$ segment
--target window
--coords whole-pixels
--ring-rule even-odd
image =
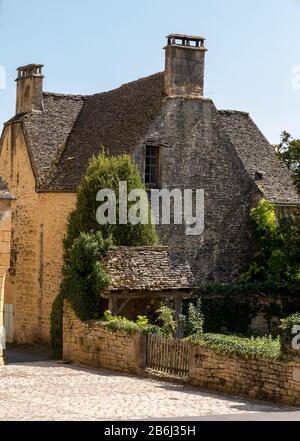
[[[151,187],[155,187],[159,185],[159,148],[155,146],[146,146],[145,167],[145,182],[147,186]]]

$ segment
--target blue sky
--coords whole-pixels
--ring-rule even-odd
[[[50,0],[0,0],[0,64],[6,70],[6,90],[0,90],[0,125],[14,114],[15,102],[15,69],[21,65],[31,63],[45,63],[45,90],[66,93],[90,94],[115,88],[123,83],[164,70],[164,37],[169,33],[186,33],[204,35],[207,40],[206,44],[209,51],[207,55],[205,96],[213,98],[218,108],[249,111],[270,142],[277,143],[281,130],[287,130],[295,137],[300,137],[300,87],[292,88],[293,68],[300,66],[300,0],[190,0],[186,2],[179,0]]]

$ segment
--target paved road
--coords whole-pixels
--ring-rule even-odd
[[[204,391],[181,384],[171,383],[149,378],[138,378],[134,376],[120,374],[109,371],[100,371],[49,360],[47,353],[33,352],[28,353],[19,350],[10,350],[10,364],[0,369],[0,420],[122,420],[173,419],[181,420],[196,419],[222,420],[235,419],[300,419],[300,413],[296,414],[295,409],[229,396]]]

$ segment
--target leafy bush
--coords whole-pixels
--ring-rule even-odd
[[[60,356],[62,352],[62,328],[63,306],[64,299],[68,299],[77,315],[81,320],[96,319],[100,317],[103,312],[100,294],[102,289],[109,283],[109,278],[103,268],[100,261],[107,252],[111,245],[111,240],[103,240],[101,233],[97,232],[96,234],[89,234],[81,233],[79,237],[75,239],[66,259],[63,269],[63,277],[60,292],[53,304],[51,316],[51,340],[55,355]]]
[[[105,325],[108,329],[114,332],[121,331],[125,332],[130,335],[133,335],[140,331],[149,334],[160,334],[160,328],[156,326],[149,324],[148,318],[144,316],[138,316],[136,322],[131,321],[124,317],[118,316],[113,316],[109,310],[104,313],[104,321],[100,323]]]
[[[189,337],[188,341],[198,345],[206,347],[228,356],[237,356],[243,359],[249,359],[253,358],[260,359],[279,359],[281,355],[280,348],[280,342],[279,338],[275,340],[270,337],[243,338],[235,336],[230,336],[218,334],[204,334],[200,336]]]
[[[277,156],[282,163],[288,168],[292,175],[294,182],[297,188],[300,195],[300,139],[294,139],[288,132],[283,132],[281,136],[281,142],[277,150]]]
[[[104,287],[109,284],[109,277],[102,266],[101,261],[111,246],[112,242],[108,239],[104,240],[99,232],[92,234],[81,233],[77,239],[76,238],[70,250],[69,250],[67,262],[63,268],[63,279],[61,287],[61,293],[70,301],[73,308],[78,317],[82,320],[94,319],[99,318],[104,311],[101,311],[101,299],[100,294]]]
[[[139,172],[130,156],[108,157],[103,152],[91,159],[86,173],[78,190],[76,208],[69,218],[66,236],[64,240],[64,254],[63,277],[59,294],[54,302],[51,317],[51,340],[56,356],[60,356],[62,351],[62,330],[63,300],[68,298],[78,317],[82,320],[97,319],[101,317],[104,312],[100,294],[103,289],[109,282],[109,278],[101,264],[101,260],[112,245],[138,246],[154,245],[158,243],[158,237],[156,233],[155,226],[150,223],[146,225],[118,225],[98,225],[96,218],[97,205],[96,196],[100,189],[110,189],[115,191],[119,202],[119,182],[126,181],[128,185],[128,193],[133,189],[144,189]],[[149,208],[149,220],[151,215]]]
[[[293,355],[297,352],[292,347],[293,331],[294,326],[300,326],[300,313],[296,313],[286,318],[281,320],[282,337],[281,338],[281,350],[284,355],[284,356]],[[298,355],[299,351],[297,351]]]
[[[161,334],[166,337],[174,337],[176,332],[176,322],[174,316],[174,310],[167,306],[168,305],[161,304],[161,305],[157,312],[158,314],[157,322],[159,323],[161,331]]]
[[[275,209],[271,203],[264,199],[262,199],[256,208],[251,211],[251,219],[253,227],[253,235],[257,245],[257,251],[248,271],[241,275],[240,282],[245,283],[253,281],[266,281],[270,280],[278,283],[283,282],[300,282],[300,222],[299,217],[277,219]]]
[[[137,167],[130,156],[126,155],[114,157],[109,157],[103,152],[96,157],[91,158],[86,174],[82,180],[77,195],[77,201],[75,211],[70,215],[67,233],[64,243],[66,251],[70,248],[75,238],[82,232],[101,231],[102,235],[104,239],[112,238],[115,246],[139,246],[154,245],[159,242],[155,227],[150,221],[147,225],[137,224],[139,225],[120,225],[118,221],[115,225],[101,225],[97,223],[96,214],[99,204],[96,200],[97,193],[102,189],[109,189],[115,192],[117,204],[117,221],[119,214],[119,183],[123,181],[127,182],[128,193],[134,189],[145,189],[144,184],[141,179],[139,171]],[[151,217],[151,212],[149,207],[149,220]],[[133,203],[128,203],[129,210]]]
[[[182,332],[184,337],[195,335],[199,335],[203,333],[204,323],[204,317],[202,311],[202,303],[199,298],[195,306],[191,301],[188,305],[187,310],[187,315],[182,314],[180,318],[180,328]]]
[[[61,356],[63,349],[63,343],[62,339],[63,331],[63,323],[62,319],[63,315],[63,306],[64,298],[61,292],[56,298],[52,306],[52,310],[50,320],[50,328],[51,342],[53,351],[53,355],[58,358]]]
[[[201,311],[204,317],[204,333],[221,333],[228,332],[232,334],[240,334],[247,335],[251,332],[250,327],[252,321],[259,313],[263,314],[269,326],[269,332],[279,333],[272,326],[272,320],[274,317],[281,318],[295,313],[300,310],[300,283],[277,283],[270,281],[264,282],[255,282],[244,284],[209,284],[194,291],[195,298],[202,298]],[[186,315],[190,300],[184,301],[184,311]],[[196,299],[192,302],[196,305]]]

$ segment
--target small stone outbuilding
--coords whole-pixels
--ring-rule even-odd
[[[102,297],[108,299],[108,308],[115,314],[121,314],[131,319],[136,319],[137,315],[154,314],[162,302],[168,301],[172,301],[178,316],[181,311],[182,300],[191,296],[194,285],[194,278],[189,264],[187,260],[183,249],[174,247],[158,246],[160,247],[119,247],[111,250],[104,260],[104,266],[111,279],[109,286],[102,292]]]

